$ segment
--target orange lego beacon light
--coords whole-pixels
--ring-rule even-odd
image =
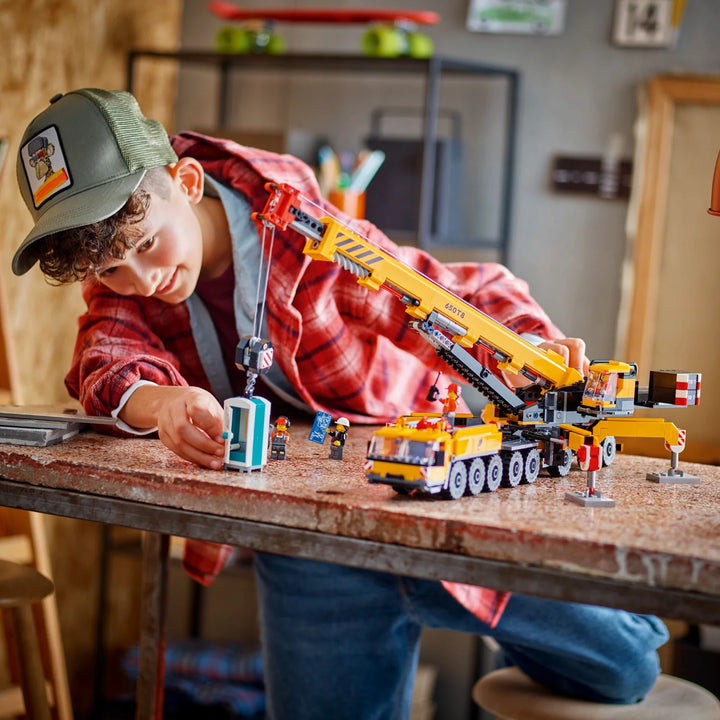
[[[711,194],[711,203],[707,213],[714,215],[720,216],[720,153],[719,151],[715,166]]]

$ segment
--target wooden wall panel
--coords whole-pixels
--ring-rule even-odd
[[[177,48],[180,23],[180,0],[163,0],[149,4],[138,0],[114,0],[100,3],[89,0],[37,0],[31,4],[0,0],[0,68],[0,135],[9,138],[11,145],[7,168],[0,181],[0,264],[9,302],[8,318],[15,338],[19,371],[19,396],[27,403],[59,401],[66,397],[63,380],[71,355],[77,316],[81,308],[78,287],[56,289],[48,286],[37,271],[16,280],[9,269],[12,253],[31,226],[31,221],[17,190],[14,174],[14,160],[20,138],[27,121],[44,108],[52,94],[84,86],[124,88],[126,53],[130,47]],[[174,68],[167,64],[140,79],[138,94],[145,112],[171,126],[175,93]]]
[[[10,140],[9,156],[0,180],[0,297],[7,296],[0,316],[17,353],[13,393],[16,402],[33,403],[61,402],[68,398],[62,382],[70,361],[78,317],[83,308],[78,286],[58,288],[48,285],[36,269],[19,279],[10,270],[11,255],[31,226],[31,218],[22,201],[15,181],[15,157],[24,127],[32,117],[46,107],[52,94],[86,86],[124,88],[127,49],[141,47],[174,50],[179,46],[182,0],[35,0],[28,2],[0,0],[0,136]],[[98,527],[93,524],[54,519],[49,525],[61,619],[75,708],[81,718],[91,701],[97,568]],[[136,90],[144,112],[171,127],[175,97],[175,69],[169,63],[141,76]],[[135,596],[118,606],[120,597],[133,595],[134,576],[125,578],[113,575],[118,591],[113,602],[112,625],[126,630],[124,640],[133,641],[137,607]]]
[[[720,144],[717,130],[720,119],[720,76],[667,75],[654,77],[647,84],[647,110],[646,129],[637,195],[638,215],[633,250],[632,284],[624,346],[618,356],[640,363],[640,381],[647,383],[649,369],[673,369],[702,372],[702,399],[699,406],[677,410],[656,410],[645,414],[664,418],[687,430],[687,446],[679,460],[720,463],[720,446],[715,409],[720,401],[720,385],[716,370],[720,356],[720,336],[716,329],[720,303],[716,280],[720,249],[720,220],[707,214],[714,166]],[[667,456],[661,442],[652,447],[639,441],[626,442],[628,452]]]

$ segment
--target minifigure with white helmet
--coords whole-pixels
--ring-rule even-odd
[[[343,450],[347,435],[347,432],[350,425],[349,420],[341,415],[335,422],[335,429],[327,429],[327,434],[333,438],[330,448],[329,459],[343,460]]]

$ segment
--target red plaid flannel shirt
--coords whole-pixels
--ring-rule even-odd
[[[312,409],[345,415],[353,423],[385,422],[411,410],[435,409],[424,397],[438,369],[447,370],[426,341],[408,328],[406,312],[391,293],[371,291],[359,285],[354,276],[332,263],[312,262],[302,252],[305,239],[291,230],[276,233],[266,303],[267,326],[276,361],[299,395]],[[210,389],[195,346],[185,303],[170,305],[154,298],[116,295],[91,278],[82,287],[88,311],[81,317],[72,366],[66,378],[66,386],[90,414],[108,414],[119,405],[122,394],[142,378],[160,385],[192,385]],[[398,247],[368,221],[352,225],[361,234],[518,333],[532,333],[548,338],[562,336],[528,292],[527,285],[499,264],[442,264],[416,247]],[[172,139],[177,154],[197,158],[211,177],[242,192],[256,212],[263,208],[267,197],[265,181],[288,182],[314,203],[325,206],[311,169],[300,160],[186,132]],[[229,552],[227,547],[188,540],[185,566],[196,579],[209,584],[225,563]],[[483,620],[496,623],[507,600],[506,593],[448,583],[446,588]],[[483,350],[475,352],[479,360],[492,368],[494,363]]]

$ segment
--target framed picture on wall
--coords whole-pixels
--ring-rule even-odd
[[[563,32],[567,0],[469,0],[469,4],[466,25],[468,30],[476,32],[507,34],[524,34],[557,35]]]
[[[616,0],[613,27],[613,41],[617,46],[628,47],[648,48],[657,47],[670,47],[676,39],[685,3],[677,0]]]

